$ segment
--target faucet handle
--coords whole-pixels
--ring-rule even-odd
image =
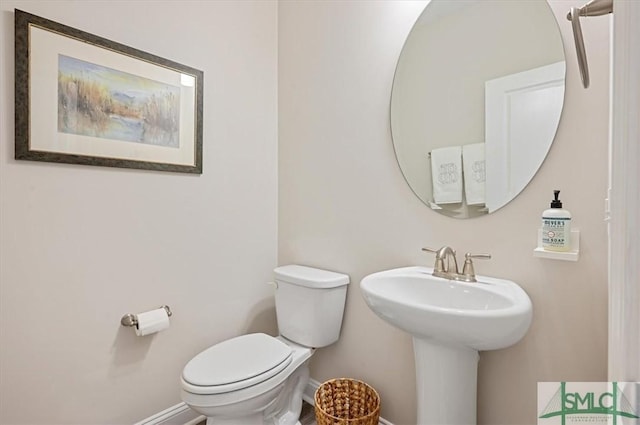
[[[487,254],[485,253],[481,254],[477,254],[465,253],[465,260],[462,273],[461,274],[461,280],[468,282],[477,282],[476,275],[475,277],[475,272],[472,260],[473,258],[478,259],[490,259],[492,254]]]
[[[441,274],[445,273],[444,263],[443,259],[440,255],[440,253],[441,249],[435,249],[424,247],[423,246],[422,251],[437,254],[435,255],[434,274],[438,273]]]
[[[491,254],[486,253],[476,254],[466,253],[465,256],[465,260],[474,258],[479,259],[490,259],[492,258]]]

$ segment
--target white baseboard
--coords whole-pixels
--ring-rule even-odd
[[[205,417],[200,415],[191,409],[183,402],[162,411],[139,422],[133,425],[195,425],[206,419]]]
[[[195,425],[204,420],[205,417],[192,410],[183,402],[164,410],[133,425]],[[321,383],[311,378],[303,393],[303,400],[314,406],[314,396],[315,392]],[[380,425],[393,425],[392,423],[380,417],[379,422]]]
[[[321,383],[311,378],[303,394],[303,400],[312,405],[314,405],[314,395],[316,391],[321,384]],[[379,419],[379,425],[393,425],[391,422],[381,417]]]

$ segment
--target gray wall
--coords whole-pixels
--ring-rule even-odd
[[[451,245],[460,252],[490,252],[494,259],[476,264],[476,272],[514,280],[526,290],[534,303],[534,321],[524,341],[508,349],[481,354],[479,369],[479,424],[536,424],[536,386],[538,381],[606,381],[607,325],[607,242],[602,200],[606,197],[608,117],[608,18],[594,19],[584,29],[592,75],[592,88],[582,90],[569,25],[565,18],[568,8],[582,3],[574,0],[551,2],[562,31],[567,59],[566,100],[558,134],[547,159],[531,184],[510,204],[489,216],[463,221],[437,215],[418,200],[405,183],[395,159],[389,130],[389,100],[394,68],[404,41],[424,2],[325,2],[321,1],[281,2],[279,8],[279,262],[296,262],[347,272],[352,278],[341,341],[316,353],[312,366],[312,376],[319,380],[346,375],[363,379],[381,391],[383,416],[397,424],[415,423],[415,381],[411,337],[379,320],[364,304],[358,285],[363,276],[376,271],[408,265],[433,265],[433,257],[419,251],[421,247]],[[581,258],[576,264],[532,257],[541,212],[549,206],[552,189],[562,189],[562,200],[574,216],[574,226],[581,229]]]
[[[566,42],[568,75],[565,107],[556,142],[538,175],[517,199],[491,216],[465,221],[446,218],[427,209],[408,188],[395,161],[389,130],[389,98],[394,67],[404,40],[424,3],[407,1],[273,2],[25,1],[2,1],[0,56],[0,293],[0,423],[132,423],[179,402],[178,378],[184,364],[198,351],[223,339],[252,330],[276,331],[268,282],[274,265],[295,262],[346,272],[352,277],[341,341],[317,352],[312,361],[312,376],[319,380],[340,376],[361,377],[381,391],[384,416],[399,425],[415,422],[415,381],[410,337],[379,320],[364,304],[357,283],[370,272],[412,264],[431,265],[432,259],[419,251],[422,246],[452,245],[461,252],[492,252],[494,259],[477,264],[477,272],[515,280],[526,289],[534,302],[534,321],[528,336],[513,348],[480,355],[479,424],[534,424],[537,381],[600,381],[606,379],[606,233],[602,209],[607,177],[608,19],[591,20],[584,28],[592,75],[592,87],[586,92],[580,85],[569,27],[563,15],[577,0],[552,2]],[[204,70],[205,74],[205,173],[200,176],[13,161],[13,12],[14,7]],[[580,262],[574,264],[532,258],[540,215],[557,187],[582,233]],[[167,303],[174,311],[171,328],[152,337],[138,338],[118,324],[123,313],[143,311]]]
[[[123,424],[136,422],[179,402],[179,377],[186,362],[199,351],[226,338],[257,329],[275,332],[271,291],[264,283],[270,280],[277,258],[277,6],[275,2],[89,1],[1,1],[0,154],[0,424]],[[204,74],[204,172],[201,176],[20,161],[13,160],[13,7],[203,70]],[[154,336],[136,337],[132,329],[120,327],[120,316],[156,308],[162,304],[169,304],[174,311],[170,328]]]

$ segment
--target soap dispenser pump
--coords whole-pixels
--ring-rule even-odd
[[[544,211],[542,215],[542,246],[544,250],[565,252],[571,250],[571,214],[568,210],[564,209],[562,202],[559,198],[560,190],[554,190],[554,198],[550,204],[550,208]]]

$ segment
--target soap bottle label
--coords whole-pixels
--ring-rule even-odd
[[[553,217],[542,217],[543,230],[542,233],[542,244],[544,249],[563,251],[569,250],[570,244],[570,238],[571,234],[570,229],[570,224],[571,218]]]

